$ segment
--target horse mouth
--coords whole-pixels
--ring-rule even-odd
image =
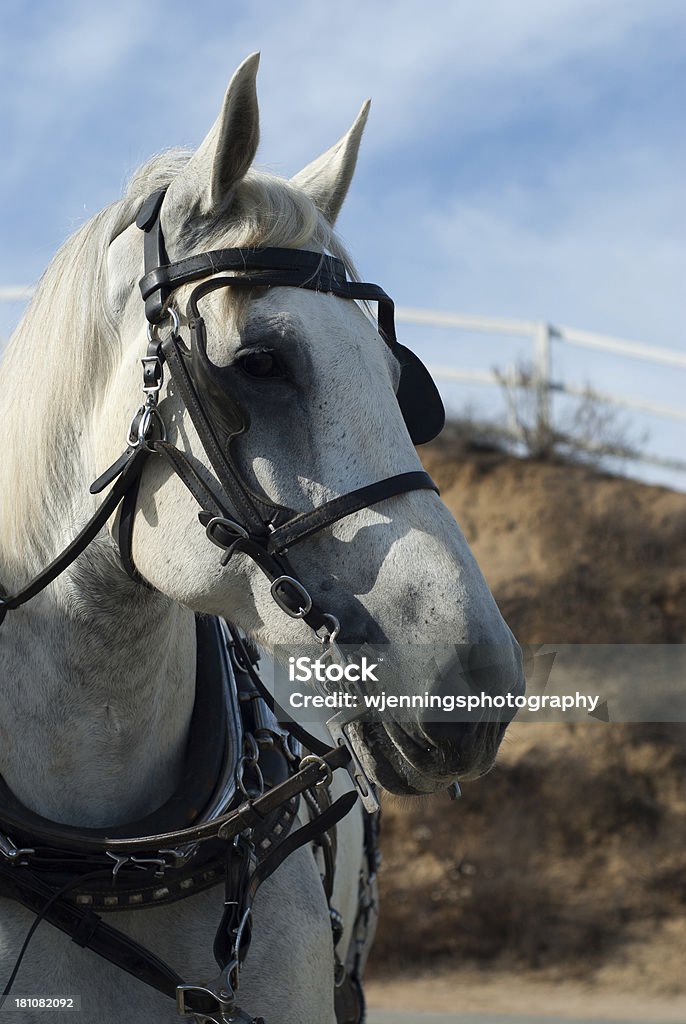
[[[361,763],[374,781],[385,790],[398,795],[425,795],[445,789],[456,781],[471,781],[484,775],[493,767],[503,729],[483,724],[471,733],[457,756],[415,735],[398,723],[355,723],[349,731]]]
[[[456,778],[456,774],[445,772],[432,756],[428,744],[425,750],[398,726],[391,727],[396,736],[391,736],[388,724],[375,722],[354,724],[349,730],[360,761],[372,779],[383,789],[398,795],[412,795],[429,794],[448,787]]]

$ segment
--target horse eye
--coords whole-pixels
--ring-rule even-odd
[[[255,351],[241,356],[238,361],[242,370],[252,377],[259,378],[274,378],[283,377],[284,373],[278,360],[275,355],[267,351]]]

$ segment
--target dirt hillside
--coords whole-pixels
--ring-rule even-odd
[[[552,977],[596,980],[642,991],[686,993],[683,954],[686,944],[686,726],[589,723],[578,725],[513,723],[493,773],[465,787],[463,799],[385,800],[383,824],[382,915],[371,971],[392,972],[418,961],[436,967],[527,969]],[[466,535],[505,616],[520,641],[530,643],[686,643],[686,495],[598,473],[587,467],[519,460],[492,450],[472,450],[449,438],[426,448],[422,457]]]

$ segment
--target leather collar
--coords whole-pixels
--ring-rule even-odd
[[[242,733],[236,687],[230,676],[224,640],[218,619],[196,616],[197,655],[196,660],[196,694],[185,755],[183,775],[177,788],[161,807],[140,819],[113,827],[93,828],[60,824],[40,815],[22,805],[0,776],[0,830],[4,827],[23,841],[31,842],[32,834],[37,830],[43,833],[53,831],[57,844],[61,838],[89,837],[99,839],[158,834],[183,829],[194,823],[211,800],[228,757],[233,759],[230,774],[234,777],[241,746]]]

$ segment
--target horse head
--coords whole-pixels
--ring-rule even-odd
[[[107,240],[106,256],[93,264],[93,231],[81,248],[92,263],[79,287],[98,296],[97,311],[88,306],[93,337],[100,332],[99,346],[68,357],[89,387],[71,426],[62,429],[66,450],[73,442],[94,474],[119,454],[140,388],[140,359],[148,347],[146,328],[154,342],[175,334],[203,405],[252,505],[272,530],[282,514],[307,513],[367,485],[422,471],[412,439],[421,440],[422,395],[433,396],[417,362],[374,321],[364,303],[354,302],[356,274],[333,230],[352,178],[368,110],[366,103],[346,136],[288,182],[254,168],[259,133],[256,88],[257,56],[252,56],[235,72],[217,120],[195,154],[171,153],[154,159],[134,177],[123,201],[101,216]],[[340,625],[340,642],[387,645],[392,652],[396,693],[439,692],[451,684],[427,654],[440,644],[459,648],[461,674],[491,694],[519,693],[523,684],[520,652],[453,517],[430,486],[405,487],[328,521],[287,549],[289,559],[316,607]],[[170,606],[229,618],[269,651],[311,640],[311,626],[287,613],[258,563],[238,546],[225,565],[198,520],[198,502],[167,458],[149,457],[140,476],[130,539],[132,562],[143,581],[131,581],[120,566],[115,523],[101,551],[117,593],[140,625]],[[353,725],[353,743],[368,773],[388,790],[429,793],[454,779],[480,775],[491,766],[504,726],[487,715],[476,721],[450,722],[418,711],[414,716]],[[218,288],[215,265],[163,291],[153,326],[146,326],[138,283],[146,270],[141,211],[150,194],[158,192],[153,220],[164,249],[157,261],[188,267],[197,254],[253,250],[291,251],[299,273],[291,284],[287,256],[281,278],[273,267],[265,285],[245,267],[232,270],[230,283]],[[213,470],[188,401],[174,376],[158,384],[154,421],[164,425],[167,442],[183,453],[198,488],[213,491]],[[312,279],[328,268],[330,287],[311,286],[305,254],[313,254]],[[195,329],[201,316],[202,352]],[[240,509],[231,511],[240,527]]]

